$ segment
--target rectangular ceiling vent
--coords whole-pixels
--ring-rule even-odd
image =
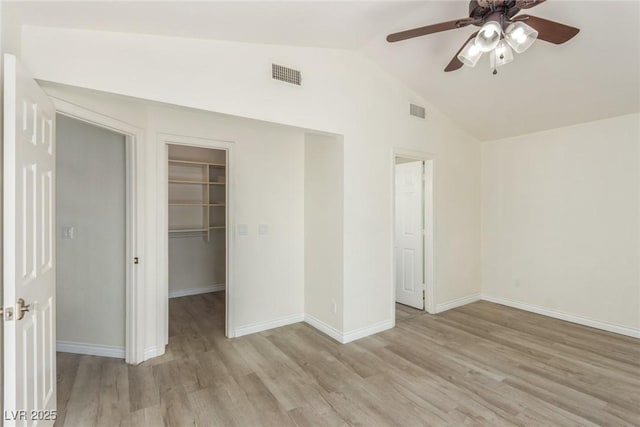
[[[424,107],[414,104],[410,104],[410,115],[423,119],[425,119],[426,115],[426,112]]]
[[[280,65],[276,64],[272,64],[272,77],[273,79],[296,85],[301,87],[301,71],[297,70]]]

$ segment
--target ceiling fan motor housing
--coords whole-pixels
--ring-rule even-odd
[[[493,20],[497,20],[502,26],[504,23],[504,18],[509,19],[516,15],[520,10],[520,8],[516,6],[516,0],[470,0],[469,5],[469,17],[476,21],[473,25],[481,26],[488,21]],[[499,18],[495,18],[494,15],[499,16]]]

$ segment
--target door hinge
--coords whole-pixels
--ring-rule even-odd
[[[134,257],[133,261],[135,265],[139,264],[139,259],[138,257]]]
[[[426,301],[426,292],[423,288],[423,302]]]
[[[0,307],[0,316],[6,321],[10,321],[14,319],[14,311],[13,307]]]

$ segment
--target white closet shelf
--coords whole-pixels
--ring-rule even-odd
[[[169,159],[169,163],[197,166],[201,167],[204,166],[209,166],[215,168],[226,168],[225,164],[216,163],[202,162],[183,160],[173,159]]]
[[[180,180],[169,180],[168,182],[171,184],[188,184],[209,185],[225,185],[225,183],[223,182],[216,182],[200,181]]]
[[[225,207],[224,203],[217,203],[205,204],[199,203],[179,202],[171,202],[167,205],[172,206],[185,206],[190,207],[188,206],[199,207]]]
[[[224,225],[217,225],[215,226],[210,226],[209,229],[212,230],[222,230],[226,228]]]

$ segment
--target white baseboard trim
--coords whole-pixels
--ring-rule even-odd
[[[387,320],[381,321],[371,325],[348,332],[344,333],[342,343],[344,344],[381,332],[392,328],[395,326],[395,322],[392,318],[392,320]]]
[[[224,291],[226,286],[223,284],[216,284],[218,285],[213,285],[205,287],[188,289],[176,290],[169,292],[169,298],[174,298],[187,296],[200,294],[213,292]]]
[[[162,345],[163,346],[155,346],[149,347],[144,350],[143,361],[149,360],[149,359],[160,356],[164,354],[166,349],[166,346]]]
[[[343,344],[343,333],[337,329],[330,325],[320,320],[309,314],[305,314],[304,319],[305,322],[321,332],[327,335],[338,342]]]
[[[304,321],[305,317],[303,313],[296,314],[282,317],[273,320],[262,322],[258,322],[243,326],[236,327],[234,336],[238,337],[263,331],[287,325]]]
[[[361,328],[345,333],[342,332],[330,325],[306,313],[304,321],[321,332],[327,335],[340,343],[345,344],[392,328],[395,326],[395,322],[391,320],[382,321],[366,327]]]
[[[495,297],[483,294],[481,299],[491,302],[519,309],[578,324],[620,334],[636,338],[640,338],[640,329],[628,327],[612,323],[597,320],[556,310],[550,309],[516,301],[504,298]]]
[[[452,309],[471,303],[481,300],[481,294],[475,294],[459,298],[444,303],[436,304],[436,313],[440,313]]]
[[[125,359],[125,350],[124,346],[111,346],[95,344],[84,343],[65,341],[56,341],[56,351],[59,352],[79,354]]]

